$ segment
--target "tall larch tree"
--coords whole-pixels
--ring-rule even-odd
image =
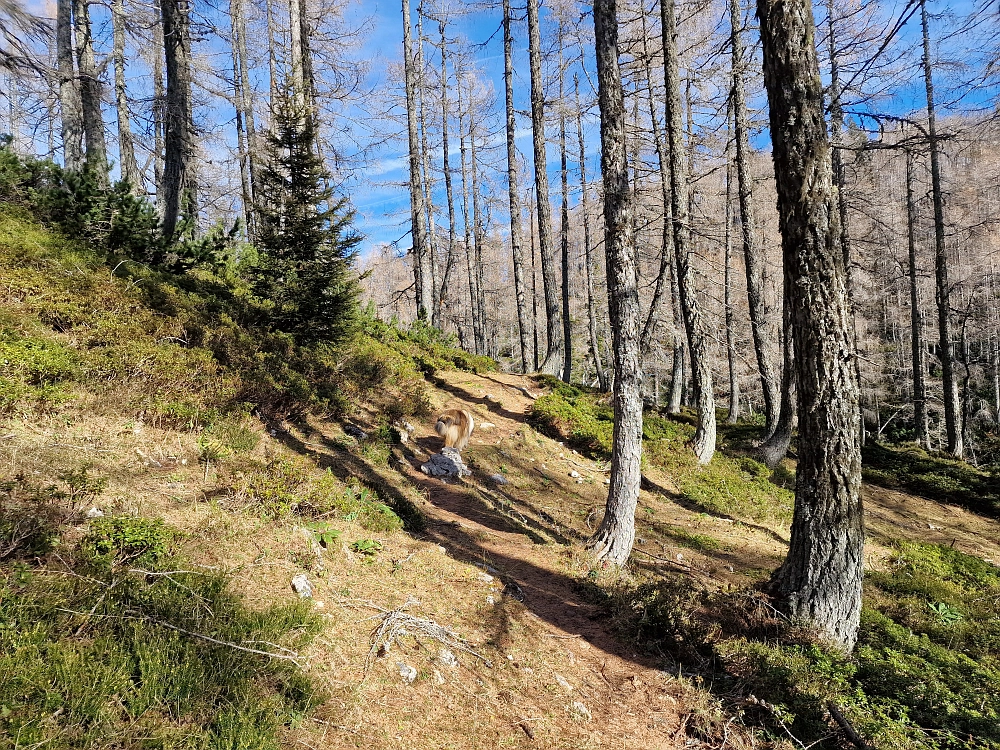
[[[188,0],[160,0],[165,56],[166,88],[164,106],[163,220],[161,229],[167,239],[173,238],[182,215],[194,223],[197,217],[197,188],[194,161],[195,149],[191,91],[192,81],[192,55],[189,25],[190,4]]]
[[[839,245],[838,216],[814,35],[815,30],[810,0],[757,0],[762,42],[765,86],[767,90],[787,302],[796,355],[795,367],[799,408],[799,446],[794,511],[788,556],[769,582],[770,589],[792,617],[811,623],[832,643],[849,652],[855,644],[860,620],[864,530],[860,485],[859,391],[844,258]]]
[[[639,354],[639,341],[641,320],[633,226],[634,198],[629,182],[626,148],[626,118],[621,73],[618,56],[618,25],[615,0],[595,0],[593,9],[598,82],[598,95],[601,118],[602,173],[604,189],[605,241],[610,325],[613,335],[614,379],[612,401],[614,414],[610,487],[604,518],[588,544],[598,558],[621,565],[629,558],[635,538],[635,513],[640,488],[643,414],[641,390],[642,376]]]

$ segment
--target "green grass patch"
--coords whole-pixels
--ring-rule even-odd
[[[1000,511],[1000,475],[983,472],[962,461],[937,454],[931,454],[916,446],[888,447],[870,441],[863,447],[863,477],[868,482],[892,489],[899,489],[940,502],[963,506],[975,512],[996,516]]]
[[[78,564],[76,576],[66,576],[63,568],[50,569],[17,563],[0,565],[0,748],[30,747],[69,748],[166,747],[277,750],[281,728],[298,723],[322,698],[308,678],[290,661],[270,658],[241,649],[274,650],[275,642],[293,650],[303,647],[319,626],[303,604],[251,611],[230,590],[226,578],[215,573],[183,572],[186,563],[165,553],[135,557],[135,532],[145,539],[171,534],[160,522],[130,518],[127,525],[112,523],[95,524],[88,543],[108,544],[109,564]],[[149,566],[146,573],[128,570],[140,562]]]
[[[790,522],[794,500],[794,493],[772,481],[772,472],[763,465],[746,456],[730,456],[719,450],[708,466],[699,466],[687,444],[694,436],[694,427],[687,418],[666,417],[654,412],[646,412],[643,425],[643,461],[668,472],[680,491],[680,498],[701,510],[716,515],[763,522]],[[553,390],[534,402],[531,421],[542,431],[595,458],[610,459],[613,430],[613,415],[608,395],[563,383],[554,378],[544,377],[539,382]]]

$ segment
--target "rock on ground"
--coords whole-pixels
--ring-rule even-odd
[[[452,448],[443,448],[441,452],[430,456],[429,460],[421,466],[421,471],[429,476],[442,477],[459,477],[470,476],[472,472],[464,463],[459,453]]]

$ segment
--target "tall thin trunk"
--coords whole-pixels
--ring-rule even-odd
[[[940,161],[940,148],[937,133],[929,31],[925,0],[920,0],[923,53],[923,66],[927,105],[929,146],[930,150],[933,206],[934,212],[936,297],[938,312],[939,353],[942,370],[944,410],[948,452],[959,458],[963,456],[964,450],[960,417],[958,390],[954,372],[954,344],[952,338],[950,308],[950,289],[949,285]]]
[[[522,372],[528,372],[529,326],[525,288],[523,248],[522,213],[517,175],[516,127],[513,84],[513,48],[512,15],[510,0],[504,0],[503,8],[504,48],[504,75],[505,89],[508,190],[510,221],[510,231],[516,302],[518,319],[519,346]]]
[[[656,105],[652,82],[651,57],[648,47],[648,38],[645,25],[645,14],[642,18],[642,32],[643,56],[652,134],[657,157],[660,180],[662,211],[660,262],[654,285],[654,290],[641,335],[640,344],[640,354],[648,353],[659,321],[663,297],[668,287],[671,264],[674,253],[672,229],[669,162],[664,151],[663,135],[656,112]]]
[[[467,156],[467,143],[465,125],[465,113],[462,106],[462,97],[461,74],[457,78],[460,149],[461,182],[464,240],[468,281],[474,345],[477,354],[482,354],[485,346],[482,325],[479,315],[480,311],[478,302],[479,296],[476,271],[473,266],[473,255],[475,251],[473,244],[473,221],[470,221],[470,180]]]
[[[163,235],[169,239],[173,239],[182,212],[193,224],[196,220],[197,193],[192,162],[194,154],[191,91],[191,52],[188,15],[190,8],[186,0],[161,0],[161,7],[165,47],[166,85],[165,118],[164,200]]]
[[[421,146],[421,181],[424,192],[424,203],[427,215],[426,222],[428,232],[426,252],[428,260],[430,291],[432,300],[431,315],[431,324],[440,329],[441,309],[437,292],[436,267],[436,229],[433,199],[433,187],[430,180],[429,153],[427,131],[427,122],[424,105],[424,93],[426,89],[424,51],[424,38],[422,26],[423,10],[423,3],[419,2],[417,10],[417,38],[416,84],[418,116],[418,124]]]
[[[302,7],[301,0],[288,0],[289,14],[290,62],[290,81],[292,88],[292,95],[296,116],[305,117],[306,91],[302,28]],[[409,21],[408,14],[405,20]]]
[[[113,31],[113,58],[118,136],[121,179],[128,184],[133,192],[138,193],[144,192],[142,177],[135,156],[133,135],[131,131],[125,77],[125,23],[124,0],[112,0],[111,8]]]
[[[230,0],[231,38],[231,55],[233,70],[233,97],[241,189],[244,226],[248,238],[254,237],[251,228],[254,209],[254,199],[251,186],[249,163],[249,151],[244,123],[244,98],[242,90],[243,80],[242,72],[243,62],[240,56],[239,31],[238,20],[240,13],[237,7],[239,0]]]
[[[698,411],[698,423],[692,446],[699,463],[708,463],[714,454],[716,445],[716,420],[711,370],[705,325],[696,296],[694,271],[691,260],[687,172],[682,121],[674,0],[661,0],[666,98],[668,149],[671,167],[673,231],[679,298],[688,340],[693,384]]]
[[[726,154],[727,162],[726,179],[724,246],[724,298],[727,354],[729,374],[729,405],[726,424],[734,424],[738,422],[740,410],[740,393],[737,366],[737,348],[735,326],[735,315],[733,307],[732,280],[732,256],[733,252],[732,233],[732,188],[733,166],[730,151],[727,143]]]
[[[581,209],[584,232],[584,244],[586,272],[588,321],[589,326],[590,344],[599,386],[605,393],[608,389],[607,377],[602,361],[598,332],[593,280],[594,266],[588,205],[588,190],[584,131],[582,127],[582,111],[578,80],[576,76],[574,81],[576,104],[578,142],[579,146],[579,161],[581,188]]]
[[[624,98],[618,59],[616,0],[595,0],[593,8],[598,77],[598,92],[601,117],[602,170],[605,198],[605,246],[608,277],[609,314],[614,343],[614,375],[613,396],[614,422],[610,484],[605,514],[600,526],[588,543],[598,557],[620,565],[628,560],[635,538],[635,514],[640,488],[643,413],[641,392],[642,376],[639,355],[639,341],[641,318],[635,262],[633,224],[634,198],[629,185],[626,151]]]
[[[158,14],[153,26],[154,61],[153,66],[153,103],[152,108],[154,139],[153,165],[157,207],[161,216],[164,216],[166,188],[164,177],[166,97],[164,87],[164,62],[165,54],[160,54],[160,50],[166,50],[163,32],[162,9],[162,0],[153,0]]]
[[[860,486],[861,464],[856,356],[843,255],[838,245],[838,224],[821,84],[814,42],[814,23],[809,0],[758,0],[766,88],[768,95],[784,267],[785,289],[794,340],[800,418],[795,504],[788,555],[771,579],[770,588],[793,618],[808,621],[837,646],[849,652],[854,647],[860,618],[864,531]]]
[[[537,253],[535,224],[534,205],[529,200],[529,230],[531,250],[532,285],[532,320],[533,342],[533,371],[540,372],[540,350],[538,316],[537,264],[536,257]]]
[[[797,421],[795,366],[795,346],[792,334],[789,292],[786,284],[782,302],[783,323],[782,328],[782,345],[783,365],[781,379],[781,392],[778,419],[774,430],[768,438],[762,442],[758,449],[758,457],[768,467],[775,468],[787,455]]]
[[[107,151],[103,116],[101,108],[102,98],[100,78],[95,59],[88,2],[84,0],[74,0],[73,12],[76,35],[77,62],[79,74],[84,136],[86,147],[85,163],[93,172],[99,186],[106,187],[108,183],[108,170]]]
[[[558,376],[563,366],[563,336],[558,287],[553,246],[551,209],[550,205],[545,138],[544,94],[541,65],[541,47],[538,0],[527,0],[527,17],[529,36],[529,57],[533,145],[538,226],[538,243],[545,301],[547,344],[545,358],[540,368],[542,372]]]
[[[245,213],[247,235],[252,239],[256,233],[254,205],[256,198],[256,154],[257,146],[255,116],[251,98],[252,89],[249,78],[249,60],[247,52],[247,34],[243,0],[229,0],[232,19],[234,54],[234,66],[237,70],[236,105],[238,120],[238,130],[245,132],[246,142],[245,157],[241,157],[241,176],[245,173],[245,198],[249,199],[248,208]]]
[[[758,237],[758,231],[752,194],[753,180],[749,165],[750,151],[746,121],[747,116],[743,82],[744,68],[742,33],[742,14],[739,0],[729,0],[732,55],[732,89],[731,96],[734,123],[735,161],[740,211],[743,249],[750,322],[763,396],[765,419],[765,439],[773,433],[777,425],[780,396],[778,385],[779,376],[774,365],[774,331],[765,299],[764,256]]]
[[[442,170],[444,175],[449,223],[448,250],[448,256],[439,290],[438,306],[443,306],[447,290],[450,273],[455,257],[455,247],[457,227],[450,162],[449,139],[449,116],[450,112],[448,94],[447,52],[446,23],[443,18],[439,20],[439,29],[441,40],[441,69],[440,76],[442,119]]]
[[[70,171],[77,171],[83,168],[83,120],[79,81],[76,75],[74,30],[72,17],[73,9],[73,0],[57,0],[56,46],[59,77],[59,91],[61,122],[61,135],[63,147],[63,166]]]
[[[562,378],[565,383],[571,383],[572,365],[572,321],[570,311],[569,217],[569,193],[564,85],[565,73],[563,62],[563,32],[562,21],[559,23],[559,133],[561,196],[561,220],[560,239],[561,249],[563,344],[564,356]]]
[[[923,321],[918,299],[916,247],[916,238],[915,231],[917,219],[913,185],[913,155],[908,148],[905,153],[906,163],[906,199],[911,315],[911,345],[913,380],[913,397],[915,436],[916,442],[930,450],[930,442],[926,395],[923,329]]]
[[[671,386],[668,403],[668,412],[676,415],[680,410],[682,402],[685,382],[685,351],[682,316],[680,304],[677,277],[676,254],[674,253],[670,261],[670,273],[671,295],[673,301],[672,312],[674,326],[672,353]],[[670,230],[671,234],[671,249],[673,246],[673,227],[671,222]]]
[[[475,115],[475,108],[472,104],[470,91],[469,124],[469,132],[471,183],[473,202],[473,218],[475,253],[476,301],[480,326],[481,345],[482,353],[489,354],[489,345],[496,338],[487,336],[487,322],[485,300],[485,290],[483,249],[485,244],[485,229],[482,217],[481,192],[480,188],[476,138],[477,122]]]
[[[271,110],[275,107],[278,98],[279,76],[277,69],[277,60],[276,55],[279,48],[276,30],[276,22],[272,5],[273,0],[264,0],[265,7],[268,44],[269,98]]]
[[[415,283],[417,319],[427,321],[431,313],[433,304],[430,273],[427,267],[425,213],[421,175],[420,146],[417,123],[416,81],[412,43],[410,4],[409,0],[402,0],[404,69],[409,157],[409,186],[410,192],[412,252]]]

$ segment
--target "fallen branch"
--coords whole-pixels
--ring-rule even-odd
[[[365,661],[365,669],[366,675],[376,657],[388,653],[394,641],[404,635],[424,635],[437,641],[448,647],[470,654],[481,661],[488,667],[492,668],[492,662],[467,645],[458,635],[431,620],[413,616],[403,611],[409,606],[418,602],[411,597],[397,609],[388,610],[366,601],[359,602],[365,606],[381,612],[380,622],[370,635],[370,648]],[[356,607],[357,603],[342,599],[344,605]]]
[[[870,745],[864,740],[847,719],[833,701],[828,701],[827,707],[831,715],[843,731],[848,740],[856,747],[860,750],[872,750]]]

